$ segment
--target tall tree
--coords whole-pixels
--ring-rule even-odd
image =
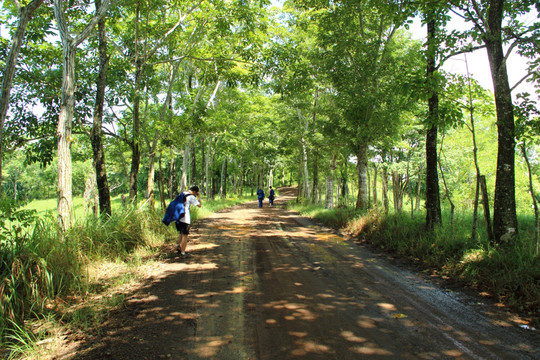
[[[4,125],[9,107],[9,100],[12,87],[13,79],[15,75],[17,60],[23,41],[28,23],[35,11],[43,4],[43,0],[33,0],[27,5],[22,8],[17,0],[15,2],[19,11],[19,20],[16,32],[13,37],[11,47],[7,57],[5,66],[3,71],[2,84],[0,96],[0,195],[2,191],[2,181],[3,177],[2,170],[2,160],[4,153]]]
[[[442,224],[442,220],[440,202],[440,196],[438,174],[438,161],[437,138],[438,131],[439,99],[436,72],[437,72],[438,42],[438,33],[439,23],[436,9],[430,9],[426,11],[427,35],[427,70],[426,77],[429,94],[428,97],[428,116],[426,140],[426,226],[430,230],[436,226]]]
[[[98,191],[99,204],[100,214],[111,216],[111,208],[110,191],[107,174],[104,149],[103,145],[102,130],[107,74],[109,59],[107,52],[107,45],[105,23],[105,19],[103,18],[98,21],[98,42],[99,64],[98,76],[96,84],[96,99],[95,103],[92,129],[90,135],[93,150],[94,166]],[[101,0],[95,0],[96,9],[101,8]]]
[[[110,0],[105,0],[95,15],[81,32],[73,38],[70,32],[66,19],[67,6],[63,0],[54,0],[53,7],[62,45],[63,53],[63,60],[62,93],[57,130],[58,181],[57,188],[58,203],[57,208],[59,225],[62,230],[66,230],[71,227],[72,195],[72,161],[71,156],[72,130],[72,125],[75,102],[75,61],[77,49],[80,44],[91,35],[92,31],[100,19],[104,17],[110,5]]]
[[[497,170],[494,203],[493,229],[495,243],[502,243],[509,242],[517,235],[518,229],[515,194],[515,135],[514,112],[506,62],[511,52],[518,48],[524,54],[531,52],[525,49],[532,47],[538,49],[537,40],[540,30],[539,24],[526,25],[519,22],[518,16],[529,13],[533,5],[540,11],[540,4],[533,0],[522,1],[492,0],[486,1],[469,0],[465,1],[452,1],[454,5],[462,11],[463,17],[473,25],[474,29],[468,32],[474,41],[478,39],[484,45],[487,50],[494,90],[497,115],[498,143]],[[504,44],[510,44],[505,52]]]
[[[336,123],[342,134],[349,134],[345,138],[357,161],[358,190],[356,205],[357,209],[368,209],[368,184],[367,179],[368,147],[386,136],[392,136],[399,128],[400,120],[398,108],[404,109],[408,106],[407,102],[393,103],[392,96],[397,92],[407,93],[405,85],[413,68],[418,65],[415,61],[411,63],[400,60],[407,56],[407,49],[411,49],[411,44],[398,29],[406,24],[413,10],[406,1],[335,2],[329,5],[325,2],[313,1],[305,1],[310,4],[316,3],[320,10],[313,15],[320,27],[318,34],[321,51],[320,57],[323,64],[321,70],[328,75],[338,96],[338,103],[342,110],[343,121]],[[387,116],[388,108],[393,108],[394,117]]]
[[[154,13],[154,8],[160,9],[159,4],[138,0],[136,4],[134,24],[134,39],[129,36],[129,48],[133,41],[133,49],[131,49],[129,59],[132,63],[134,67],[134,80],[131,99],[132,109],[132,137],[130,144],[132,149],[131,166],[129,182],[129,195],[130,201],[135,201],[138,191],[138,177],[141,158],[141,117],[140,110],[143,87],[143,82],[144,72],[149,62],[161,48],[165,42],[176,30],[180,28],[187,16],[196,10],[200,5],[202,1],[198,0],[192,4],[188,4],[188,9],[178,9],[178,16],[172,24],[170,22],[172,9],[166,9],[162,12],[156,12],[157,15],[165,14],[165,17],[159,16],[160,20],[153,17]],[[141,32],[141,24],[144,23],[145,25],[154,24],[160,21],[165,27],[156,25],[157,31],[152,31],[149,27],[144,27]],[[141,11],[144,11],[145,20],[141,22]]]

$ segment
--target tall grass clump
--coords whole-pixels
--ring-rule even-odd
[[[57,242],[57,229],[55,225],[48,225],[48,221],[37,218],[34,211],[20,210],[12,203],[4,201],[0,205],[0,334],[0,339],[12,338],[19,333],[26,319],[36,314],[45,312],[47,301],[68,290],[73,280],[79,276],[80,270],[76,252],[69,242]]]
[[[497,247],[486,244],[480,247],[472,247],[466,251],[462,258],[447,268],[447,272],[451,277],[462,279],[467,283],[489,292],[495,297],[504,303],[520,311],[525,312],[536,318],[537,326],[540,325],[540,257],[536,255],[534,243],[531,238],[521,236],[512,243]]]
[[[448,223],[430,232],[426,231],[424,213],[414,217],[404,214],[385,214],[375,212],[351,221],[346,229],[358,239],[372,244],[404,258],[408,258],[424,268],[431,269],[439,273],[489,294],[495,299],[517,310],[528,313],[539,321],[540,317],[540,259],[535,252],[534,242],[531,237],[523,235],[510,244],[494,247],[487,239],[485,232],[480,231],[476,240],[471,239],[470,232],[472,221],[469,217],[458,218],[452,229]]]
[[[22,343],[17,344],[17,339],[29,339],[31,330],[24,325],[27,321],[42,314],[55,311],[54,300],[65,295],[86,294],[88,290],[87,267],[91,262],[103,259],[127,259],[131,251],[140,246],[151,246],[163,241],[166,231],[160,221],[159,214],[149,211],[126,208],[105,220],[90,216],[74,225],[72,229],[61,236],[57,225],[53,217],[38,218],[36,211],[18,209],[15,204],[4,201],[0,206],[0,348],[10,348],[12,353],[19,347],[27,347]],[[27,330],[28,334],[21,334]]]
[[[117,258],[126,259],[131,252],[137,247],[151,245],[155,243],[155,234],[160,228],[157,214],[150,211],[142,210],[138,210],[134,207],[128,206],[117,211],[110,217],[105,219],[89,216],[72,227],[65,236],[78,245],[81,257],[87,261],[95,261],[101,259],[115,259]]]

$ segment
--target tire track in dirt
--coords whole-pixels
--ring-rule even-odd
[[[372,252],[283,208],[283,203],[294,195],[285,188],[277,200],[278,207],[258,209],[256,201],[234,207],[214,215],[195,224],[188,249],[194,256],[184,261],[175,255],[171,246],[160,273],[149,279],[129,301],[126,309],[111,317],[102,327],[102,336],[90,339],[76,350],[76,358],[85,359],[337,359],[540,359],[540,339],[537,333],[527,332],[511,324],[502,314],[487,306],[470,306],[476,302],[465,295],[441,289],[424,278],[404,270]]]

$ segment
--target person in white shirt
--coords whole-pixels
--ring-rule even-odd
[[[190,206],[193,205],[201,207],[200,197],[199,190],[198,186],[192,186],[189,191],[185,192],[185,212],[184,217],[180,218],[178,222],[176,222],[176,227],[179,233],[177,252],[183,257],[190,257],[191,255],[186,252],[188,237],[191,225]]]

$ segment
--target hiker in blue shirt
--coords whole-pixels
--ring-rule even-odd
[[[257,193],[259,204],[259,208],[262,208],[263,200],[265,196],[264,192],[259,186],[257,192]]]
[[[269,195],[268,200],[269,198],[269,204],[271,208],[273,206],[273,202],[275,198],[275,192],[272,188],[272,186],[270,186],[269,189]]]

